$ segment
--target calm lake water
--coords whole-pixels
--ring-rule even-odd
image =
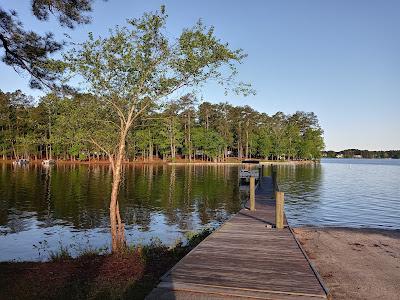
[[[332,226],[362,228],[400,229],[400,160],[358,159],[323,159],[320,164],[291,166],[281,166],[278,170],[280,186],[285,193],[285,208],[289,223],[293,226],[307,225],[318,226]]]
[[[108,165],[58,165],[50,167],[42,167],[39,163],[17,168],[10,164],[0,164],[0,260],[37,260],[46,259],[50,251],[55,251],[62,246],[71,249],[73,254],[79,253],[86,249],[104,247],[110,245],[109,216],[109,198],[111,187],[111,171]],[[167,244],[172,244],[189,232],[197,231],[204,227],[217,226],[223,222],[232,214],[240,210],[247,194],[240,193],[238,183],[238,167],[226,166],[189,166],[139,165],[141,166],[126,166],[120,194],[120,207],[126,230],[126,236],[129,243],[146,244],[155,238]]]
[[[71,248],[73,255],[89,248],[107,247],[110,242],[108,215],[108,205],[111,182],[111,173],[109,167],[104,165],[89,166],[85,165],[59,165],[49,168],[34,164],[24,167],[16,167],[3,163],[0,167],[0,260],[40,260],[47,259],[49,251],[56,250],[62,246]],[[241,192],[238,185],[238,172],[241,166],[188,166],[143,165],[126,167],[121,192],[120,208],[125,223],[128,242],[145,244],[156,238],[167,244],[172,244],[186,233],[210,226],[217,226],[239,210],[248,196],[245,192]],[[305,165],[279,165],[278,173],[280,185],[285,192],[285,209],[291,225],[337,226],[400,229],[400,160],[370,160],[326,159],[319,164]]]

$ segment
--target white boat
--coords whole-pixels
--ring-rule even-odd
[[[239,175],[241,179],[247,179],[251,177],[254,177],[258,179],[259,175],[259,169],[249,170],[245,169],[241,169]]]
[[[14,161],[13,160],[13,165],[27,165],[29,163],[29,159],[18,159]]]
[[[49,160],[43,160],[42,163],[43,166],[48,166],[53,165],[57,162],[56,161],[52,159],[47,159]]]

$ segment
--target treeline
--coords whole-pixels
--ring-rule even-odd
[[[400,150],[375,151],[364,150],[354,149],[345,149],[347,150],[337,151],[339,152],[333,151],[324,151],[323,154],[324,157],[333,158],[339,157],[348,158],[352,158],[356,157],[361,158],[366,158],[370,159],[375,158],[385,159],[389,158],[396,159],[400,159]]]
[[[227,103],[212,104],[208,102],[198,103],[194,95],[189,94],[177,100],[166,103],[160,107],[154,107],[135,122],[134,129],[129,134],[126,146],[128,160],[172,160],[183,158],[188,160],[225,161],[231,157],[282,160],[319,159],[324,146],[322,130],[314,113],[299,112],[289,115],[279,112],[271,116],[256,111],[248,106],[234,106]],[[101,140],[103,145],[108,142],[111,148],[115,144],[113,137],[118,124],[108,125],[105,116],[114,113],[107,109],[92,109],[94,96],[89,94],[77,94],[72,97],[59,97],[53,94],[45,95],[36,104],[33,98],[18,91],[11,93],[0,92],[0,150],[3,159],[29,158],[34,159],[93,160],[107,160],[106,150],[94,141]]]

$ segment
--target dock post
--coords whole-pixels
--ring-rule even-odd
[[[277,191],[276,186],[277,188],[277,172],[275,166],[272,166],[271,169],[271,174],[273,187],[273,191],[275,192]]]
[[[255,210],[255,178],[256,177],[252,176],[250,178],[250,210],[253,211]]]
[[[284,227],[283,223],[284,217],[284,193],[282,192],[276,191],[275,194],[276,203],[275,220],[276,228],[279,229],[283,229]]]

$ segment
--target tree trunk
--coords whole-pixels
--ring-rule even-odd
[[[207,109],[206,116],[206,131],[208,131],[209,127],[209,114]]]
[[[184,122],[184,145],[186,148],[187,151],[188,149],[188,141],[187,126],[186,122]],[[184,153],[185,158],[187,161],[188,157],[188,153]],[[183,151],[182,152],[183,154]]]
[[[249,157],[249,133],[247,128],[246,131],[246,149],[245,158],[248,159]]]
[[[18,157],[18,155],[14,146],[14,144],[12,144],[12,148],[15,160],[16,159],[18,159],[17,155]]]
[[[191,122],[190,118],[190,114],[189,112],[188,119],[188,144],[189,160],[191,163],[192,159],[192,153],[191,136],[191,129],[190,124]]]
[[[173,159],[175,157],[174,154],[174,148],[173,139],[172,124],[172,120],[170,120],[169,132],[170,136],[170,148],[171,158]]]
[[[154,146],[152,141],[150,141],[149,148],[149,161],[153,161],[153,158]]]
[[[112,246],[112,252],[117,253],[122,252],[126,245],[125,240],[124,229],[124,225],[121,218],[119,208],[118,197],[122,171],[122,163],[124,158],[125,152],[125,142],[126,134],[122,133],[120,138],[119,145],[119,149],[116,158],[110,156],[110,161],[112,165],[113,176],[112,189],[110,203],[110,222],[111,226]]]

